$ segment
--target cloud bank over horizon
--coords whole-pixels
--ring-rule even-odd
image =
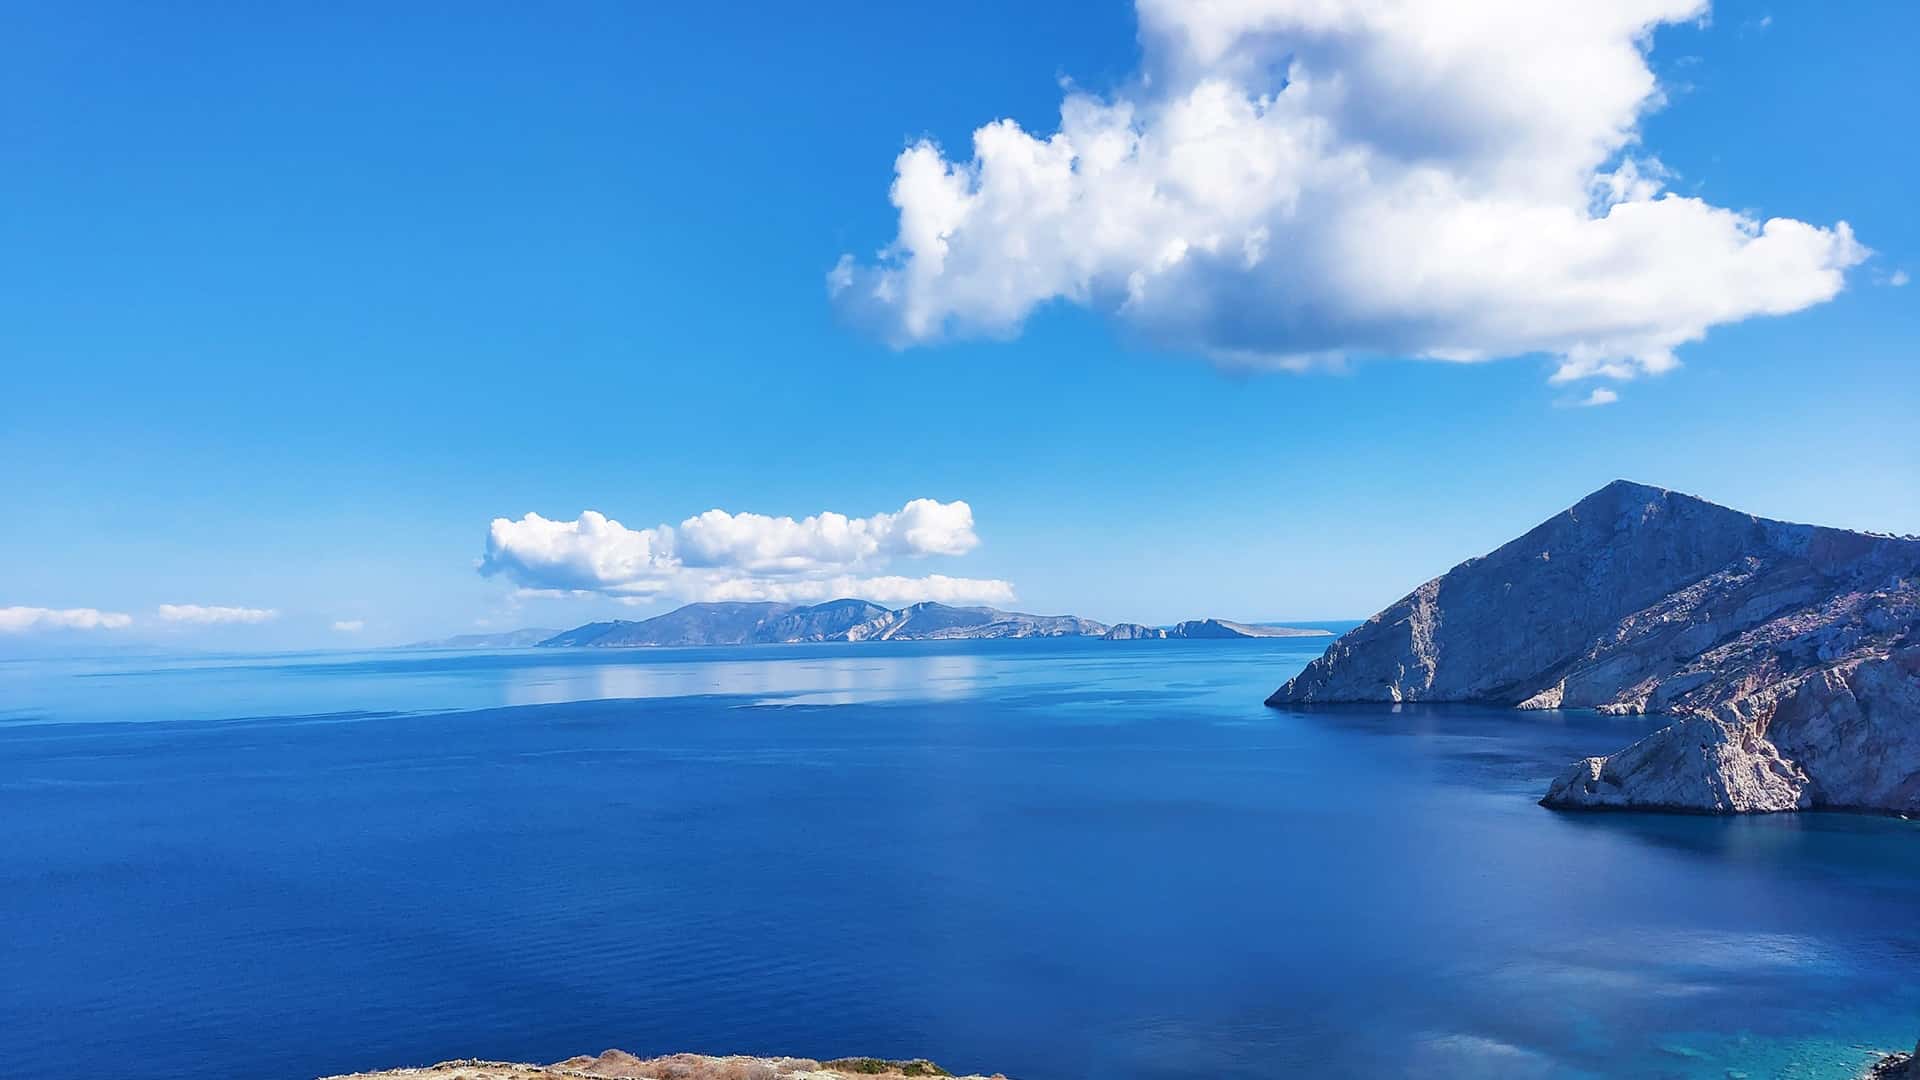
[[[86,607],[56,608],[29,606],[0,606],[0,633],[17,635],[77,631],[159,630],[169,636],[185,633],[206,632],[218,627],[258,625],[280,619],[282,613],[277,609],[230,605],[182,604],[164,603],[156,606],[148,616]]]
[[[898,155],[890,197],[898,212],[898,236],[869,263],[844,255],[827,278],[837,307],[854,322],[899,348],[959,337],[1012,337],[1037,308],[1059,299],[1108,313],[1149,343],[1199,353],[1224,366],[1301,370],[1373,355],[1467,362],[1541,353],[1555,359],[1554,382],[1660,373],[1677,365],[1675,350],[1719,325],[1802,310],[1837,296],[1849,270],[1870,255],[1846,226],[1757,217],[1669,191],[1670,172],[1640,145],[1640,120],[1665,101],[1646,57],[1656,27],[1705,17],[1701,0],[1527,0],[1331,2],[1324,0],[1136,0],[1144,67],[1130,86],[1106,98],[1068,88],[1057,131],[1039,135],[1003,118],[976,130],[970,158],[921,139]]]
[[[233,624],[258,624],[278,618],[278,611],[271,609],[218,605],[182,604],[160,604],[157,609],[157,616],[162,622],[204,625]]]
[[[523,594],[546,596],[605,596],[636,605],[667,596],[692,601],[766,600],[801,603],[851,596],[892,604],[932,600],[960,603],[1011,602],[1015,592],[1008,581],[931,575],[913,577],[880,573],[892,559],[964,555],[979,545],[970,504],[922,499],[909,500],[899,511],[855,518],[829,511],[799,519],[713,509],[672,525],[633,529],[597,511],[585,510],[574,520],[551,520],[531,511],[519,519],[497,518],[491,522],[479,573],[512,581]]]
[[[21,633],[44,630],[111,630],[124,629],[132,625],[134,619],[128,614],[87,608],[52,609],[43,607],[9,606],[0,608],[0,633]]]

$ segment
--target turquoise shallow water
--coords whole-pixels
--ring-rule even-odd
[[[0,1060],[25,1077],[111,1060],[125,1077],[288,1077],[469,1055],[543,1060],[604,1048],[917,1056],[1023,1078],[1359,1076],[1847,1077],[1920,1032],[1920,823],[1834,815],[1735,819],[1549,813],[1532,801],[1567,760],[1620,747],[1647,726],[1640,720],[1458,708],[1274,712],[1260,700],[1322,647],[1324,641],[919,643],[613,653],[390,654],[0,663]]]

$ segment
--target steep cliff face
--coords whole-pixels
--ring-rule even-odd
[[[1920,812],[1920,646],[1909,646],[1828,666],[1704,708],[1608,757],[1590,758],[1575,764],[1553,782],[1543,803],[1570,809],[1665,809],[1716,812],[1769,812],[1816,808]]]
[[[1474,701],[1530,708],[1590,707],[1611,712],[1671,713],[1684,720],[1611,757],[1578,763],[1555,782],[1545,802],[1568,808],[1635,807],[1741,812],[1830,807],[1920,811],[1920,541],[1760,519],[1678,493],[1622,481],[1610,485],[1504,547],[1435,578],[1341,639],[1268,700],[1275,706],[1368,701]]]

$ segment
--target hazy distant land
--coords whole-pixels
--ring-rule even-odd
[[[591,622],[565,631],[526,629],[496,634],[472,634],[419,643],[408,648],[481,649],[532,647],[577,648],[622,648],[688,646],[727,646],[819,642],[902,641],[1081,637],[1107,640],[1332,637],[1332,632],[1323,628],[1244,623],[1206,617],[1161,627],[1128,622],[1110,625],[1072,615],[1046,616],[997,609],[926,602],[893,609],[860,599],[841,599],[813,605],[754,602],[694,603],[648,619]]]

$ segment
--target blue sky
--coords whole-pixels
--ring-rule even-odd
[[[1021,609],[1119,619],[1360,617],[1620,475],[1685,490],[1764,515],[1920,533],[1920,288],[1890,283],[1920,270],[1920,226],[1912,197],[1920,8],[1910,4],[1716,5],[1709,20],[1662,26],[1646,59],[1667,100],[1638,121],[1632,150],[1664,165],[1667,190],[1757,217],[1849,225],[1863,248],[1833,299],[1716,324],[1662,373],[1550,382],[1566,358],[1537,351],[1472,364],[1397,358],[1369,337],[1344,364],[1223,363],[1218,326],[1169,330],[1100,300],[1040,295],[1011,327],[966,322],[912,343],[829,295],[828,274],[845,253],[868,274],[901,224],[887,196],[901,150],[924,138],[964,161],[976,127],[1004,117],[1043,137],[1061,125],[1062,80],[1106,100],[1163,94],[1133,6],[981,4],[945,9],[859,3],[812,9],[628,5],[286,8],[14,4],[0,32],[0,491],[0,605],[131,615],[121,638],[195,645],[352,645],[666,610],[679,594],[629,606],[605,589],[552,597],[532,570],[478,574],[494,518],[569,520],[594,509],[639,530],[717,509],[777,516],[896,514],[915,498],[969,505],[968,543],[885,547],[857,572],[1008,582]],[[157,619],[162,603],[273,611],[257,624]],[[1566,407],[1598,387],[1619,395],[1603,408]]]

